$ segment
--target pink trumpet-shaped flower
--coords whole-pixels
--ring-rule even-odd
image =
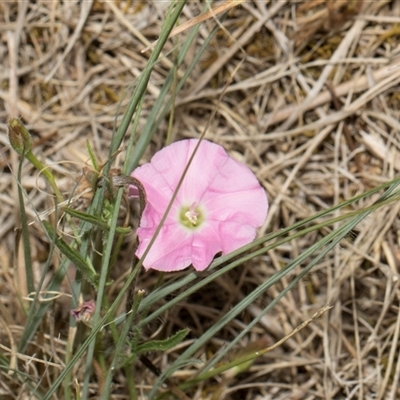
[[[227,254],[252,241],[256,234],[256,228],[262,225],[267,215],[268,205],[266,194],[254,175],[248,167],[230,157],[221,146],[203,140],[197,151],[163,225],[143,264],[146,269],[155,269],[161,271],[179,271],[191,265],[200,272],[207,267],[217,253]],[[137,232],[139,243],[136,253],[138,257],[142,257],[156,230],[198,141],[197,139],[177,141],[154,154],[150,162],[136,169],[132,175],[142,183],[146,191],[147,201]],[[137,192],[133,185],[129,191],[133,197]]]

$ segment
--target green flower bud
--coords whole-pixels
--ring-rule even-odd
[[[23,155],[32,150],[32,143],[31,136],[29,132],[21,122],[15,118],[11,118],[8,125],[9,131],[9,140],[12,147],[19,155]]]

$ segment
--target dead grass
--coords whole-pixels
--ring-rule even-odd
[[[221,30],[176,100],[173,138],[199,137],[213,108],[219,107],[205,138],[221,144],[251,167],[268,192],[271,210],[260,234],[280,229],[400,175],[400,95],[399,1],[349,2],[329,1],[295,2],[291,1],[246,2],[230,11]],[[2,144],[0,186],[0,351],[14,367],[18,364],[33,383],[48,388],[63,366],[70,306],[70,289],[67,281],[25,355],[15,352],[26,317],[22,309],[26,297],[22,246],[15,241],[20,216],[14,175],[18,167],[18,158],[8,147],[6,124],[9,117],[21,117],[34,136],[34,152],[55,170],[63,193],[68,193],[88,159],[84,143],[89,140],[98,156],[105,160],[114,127],[119,122],[135,83],[150,53],[140,51],[157,38],[168,2],[81,1],[53,2],[39,0],[35,2],[1,2],[0,7],[0,139]],[[314,321],[276,349],[257,359],[245,372],[205,382],[189,395],[194,399],[400,399],[399,296],[400,239],[399,203],[378,210],[276,306],[241,344],[242,348],[262,340],[265,347],[273,344],[308,319],[323,306],[330,303],[334,308]],[[324,230],[306,235],[238,268],[174,308],[162,322],[162,338],[184,327],[192,329],[186,347],[243,297],[328,232]],[[234,337],[292,279],[290,275],[266,292],[264,297],[220,333],[198,357],[205,359]],[[26,163],[23,172],[23,188],[30,194],[27,209],[31,222],[36,221],[33,207],[41,213],[53,206],[43,179]],[[158,95],[173,59],[173,52],[156,65],[146,94],[142,123]],[[0,393],[1,399],[28,398],[29,387],[1,368]],[[49,247],[39,225],[31,224],[34,267],[38,278]],[[126,244],[110,292],[117,292],[129,269],[133,244]],[[136,368],[138,390],[145,392],[155,379],[140,363]],[[145,159],[165,144],[167,120],[155,135]],[[196,45],[189,52],[187,64],[214,25],[212,18],[202,24]],[[113,399],[128,398],[121,371],[115,375]],[[91,389],[95,398],[106,372],[95,364]],[[172,353],[150,355],[153,363],[162,369],[176,356]],[[200,4],[189,1],[182,16],[182,22],[200,14]],[[156,284],[156,274],[143,274],[139,286],[149,291]],[[187,35],[185,31],[167,42],[166,55]],[[175,384],[188,378],[196,371],[188,369],[176,373]],[[219,105],[217,100],[234,69],[242,61]],[[84,364],[73,369],[79,385]],[[123,153],[116,160],[116,168],[122,164]],[[340,100],[335,108],[332,95]],[[151,326],[149,335],[159,327]]]

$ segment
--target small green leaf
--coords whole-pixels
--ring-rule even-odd
[[[44,227],[47,233],[52,240],[54,240],[56,245],[59,249],[76,267],[82,274],[85,278],[91,282],[96,289],[98,288],[99,276],[91,265],[83,258],[81,254],[74,249],[69,246],[60,236],[56,234],[53,228],[50,223],[46,221],[42,221]]]
[[[72,216],[96,226],[97,226],[108,231],[109,229],[107,222],[106,222],[100,218],[93,215],[82,212],[65,207],[64,206],[63,211]],[[124,228],[120,227],[116,227],[116,232],[120,234],[127,234],[131,232],[131,228],[130,227]]]
[[[135,351],[136,355],[142,353],[153,351],[167,351],[181,343],[186,336],[187,336],[191,329],[186,328],[180,331],[179,331],[172,336],[166,339],[162,340],[154,340],[138,345]]]
[[[87,139],[86,144],[87,150],[89,154],[89,156],[91,160],[92,165],[95,170],[95,171],[99,172],[99,165],[97,159],[89,141]]]

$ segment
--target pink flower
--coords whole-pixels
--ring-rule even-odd
[[[267,216],[268,204],[266,193],[248,167],[230,157],[221,146],[202,140],[164,223],[143,264],[146,269],[155,269],[161,271],[179,271],[191,265],[198,271],[204,270],[211,262],[217,253],[227,254],[252,241],[256,234],[256,228],[261,226]],[[150,162],[136,169],[132,175],[142,183],[146,191],[147,201],[137,232],[139,240],[139,245],[135,255],[142,257],[156,230],[198,141],[197,139],[177,141],[155,154]],[[134,196],[137,188],[131,186],[129,195]]]

